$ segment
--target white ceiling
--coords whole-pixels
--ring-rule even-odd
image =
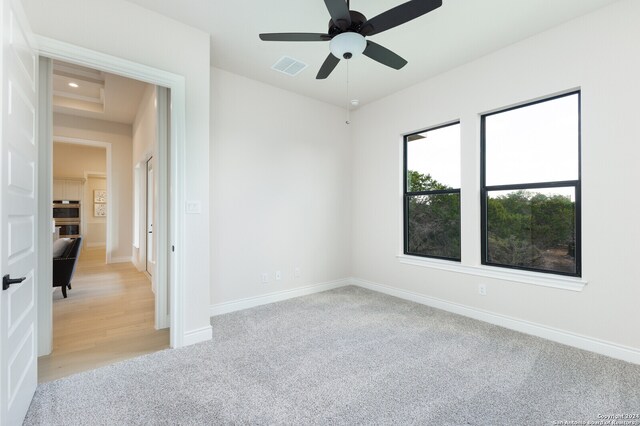
[[[126,124],[133,124],[136,116],[141,99],[148,84],[146,83],[112,74],[64,63],[56,60],[54,68],[54,95],[53,108],[54,112]],[[79,87],[75,88],[69,87],[70,82],[77,83]],[[61,68],[68,72],[60,72]]]
[[[349,68],[350,89],[349,98],[360,100],[361,104],[386,96],[426,79],[618,0],[444,0],[442,7],[424,16],[370,38],[408,60],[408,65],[397,72],[363,56],[350,61]],[[347,66],[343,60],[327,80],[315,80],[315,75],[329,52],[329,43],[317,42],[304,43],[262,42],[257,35],[264,32],[303,32],[326,33],[329,17],[323,0],[161,0],[128,0],[134,3],[210,33],[212,42],[212,65],[225,70],[337,105],[347,106]],[[361,11],[368,19],[405,1],[403,0],[351,0],[351,9]],[[284,54],[309,64],[308,68],[294,78],[269,69]]]

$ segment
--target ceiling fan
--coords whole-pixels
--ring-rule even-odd
[[[326,6],[331,17],[328,33],[268,33],[259,35],[262,41],[317,42],[330,41],[330,53],[319,70],[316,79],[326,79],[335,68],[341,59],[350,59],[359,55],[363,54],[376,61],[397,70],[405,66],[407,61],[388,49],[365,38],[382,32],[405,23],[423,15],[441,6],[443,0],[412,0],[384,12],[369,20],[361,13],[350,9],[349,0],[324,0]]]

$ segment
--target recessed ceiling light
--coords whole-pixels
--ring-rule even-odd
[[[78,84],[74,82],[72,82],[68,83],[69,86],[73,88],[78,88],[79,86]]]

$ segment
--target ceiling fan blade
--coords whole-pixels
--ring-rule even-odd
[[[367,21],[361,28],[360,33],[365,36],[370,36],[387,30],[412,20],[442,6],[442,0],[412,0],[391,9]]]
[[[363,54],[376,61],[397,70],[403,68],[407,63],[407,61],[398,55],[386,48],[367,39],[367,46],[364,51]]]
[[[327,41],[328,41],[332,38],[327,34],[305,33],[267,33],[265,34],[260,34],[259,36],[261,40],[266,41],[276,41],[299,42]]]
[[[345,0],[324,0],[332,20],[334,24],[344,30],[351,25],[351,19],[350,15],[349,8]]]
[[[335,68],[340,61],[340,60],[330,53],[324,62],[319,71],[315,79],[326,79],[331,73]]]

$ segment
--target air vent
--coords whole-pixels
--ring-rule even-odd
[[[305,69],[307,65],[295,59],[285,56],[281,57],[271,68],[277,71],[281,72],[290,76],[295,76]]]

